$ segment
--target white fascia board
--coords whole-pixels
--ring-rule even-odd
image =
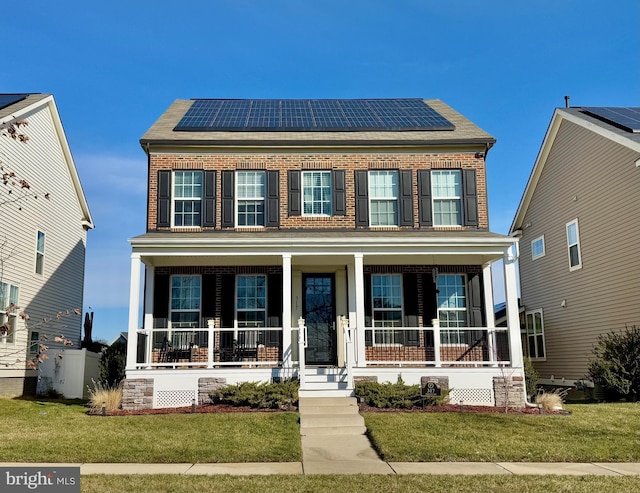
[[[573,123],[591,131],[610,140],[630,149],[637,152],[640,152],[640,143],[632,140],[618,133],[612,131],[602,126],[575,115],[562,110],[563,109],[557,109],[558,113],[562,115],[562,118]]]

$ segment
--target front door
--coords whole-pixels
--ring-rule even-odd
[[[333,274],[303,274],[303,315],[307,328],[307,348],[305,352],[306,363],[310,365],[337,365],[336,343],[335,288],[335,279]]]

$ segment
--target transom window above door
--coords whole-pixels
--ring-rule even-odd
[[[332,176],[331,171],[306,171],[302,173],[302,179],[303,215],[316,216],[331,216],[332,212]]]
[[[236,175],[237,179],[236,191],[237,223],[238,226],[264,226],[265,216],[265,202],[266,174],[264,171],[238,171]]]
[[[369,171],[370,226],[398,226],[398,171]]]

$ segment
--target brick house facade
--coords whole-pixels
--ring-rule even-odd
[[[177,100],[140,140],[148,158],[148,200],[147,233],[132,239],[131,300],[127,378],[152,380],[154,407],[183,404],[199,397],[198,380],[205,377],[227,382],[299,377],[302,392],[352,394],[354,378],[370,377],[419,383],[423,378],[448,378],[457,398],[485,404],[496,403],[492,380],[506,364],[521,372],[513,255],[514,239],[489,232],[485,158],[495,139],[439,100],[356,100],[358,108],[408,104],[434,113],[445,126],[388,124],[389,118],[375,128],[361,128],[345,118],[340,124],[351,128],[283,128],[287,104],[318,108],[318,101]],[[491,264],[503,259],[507,306],[516,323],[503,330],[494,328]],[[247,119],[237,128],[228,129],[211,115],[227,106],[247,108]],[[252,110],[263,104],[282,111],[274,129],[252,127]],[[200,117],[195,107],[211,109],[193,128],[185,128],[190,116]],[[347,107],[350,100],[325,103]],[[144,297],[138,297],[144,270]]]

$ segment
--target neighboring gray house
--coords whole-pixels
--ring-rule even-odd
[[[541,384],[570,385],[586,376],[588,363],[598,336],[609,331],[640,324],[640,198],[640,108],[573,107],[556,109],[553,116],[511,228],[511,234],[520,236],[520,272],[522,301],[525,308],[526,330],[524,354],[530,356],[541,377]]]
[[[59,322],[55,315],[62,310],[82,309],[86,239],[87,230],[93,228],[93,223],[53,97],[47,94],[0,94],[0,164],[6,183],[0,182],[0,217],[4,226],[0,238],[0,316],[5,327],[0,333],[0,394],[11,395],[33,393],[36,383],[36,371],[28,368],[26,361],[34,355],[43,336],[62,332],[76,347],[80,347],[82,316],[64,316]],[[29,125],[19,127],[18,131],[29,137],[27,142],[11,138],[11,122],[25,120]],[[48,354],[54,361],[61,348],[50,338]],[[18,315],[20,311],[28,312],[30,318],[27,325]],[[54,317],[50,323],[42,324],[43,317]],[[20,310],[6,310],[13,302]],[[20,184],[20,179],[27,180],[29,188]],[[52,363],[50,367],[56,369],[61,365]],[[43,375],[52,382],[53,375]]]

